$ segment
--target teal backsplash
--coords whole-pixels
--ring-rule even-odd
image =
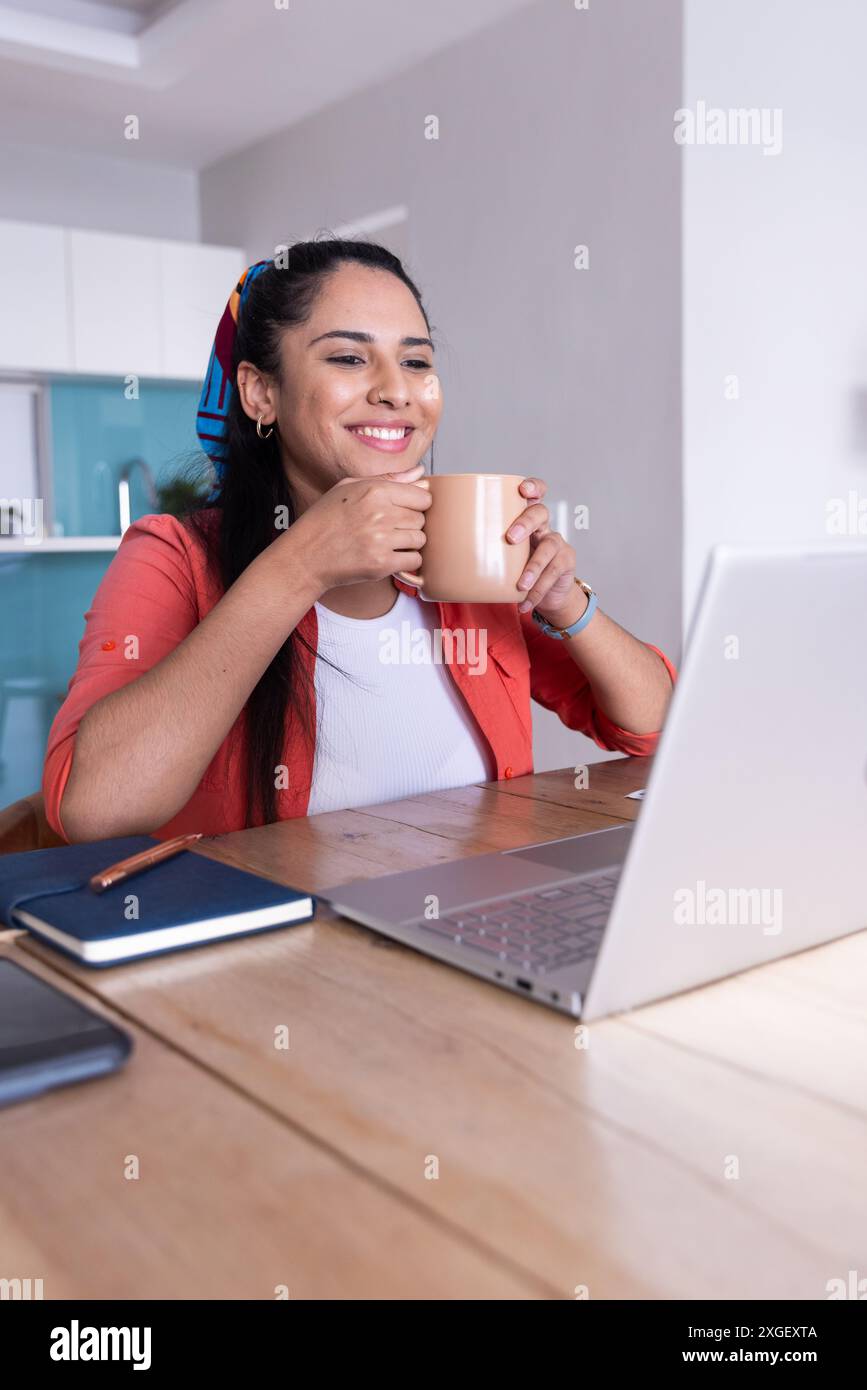
[[[56,382],[49,388],[54,484],[54,519],[62,524],[64,536],[119,534],[118,479],[121,467],[132,458],[142,458],[149,465],[158,484],[174,477],[200,451],[195,430],[199,388],[189,384],[141,381],[139,400],[126,400],[122,380],[106,382]],[[130,480],[132,518],[154,511],[139,471]]]
[[[47,733],[75,670],[85,614],[115,552],[51,553],[4,554],[0,540],[0,606],[3,623],[0,638],[0,807],[40,788]],[[64,537],[119,534],[117,479],[121,466],[134,456],[146,460],[159,484],[175,477],[199,450],[195,430],[199,388],[188,384],[141,382],[139,400],[125,400],[122,382],[54,382],[49,389],[55,520],[62,523]],[[155,510],[137,472],[130,481],[132,519]]]
[[[38,548],[31,554],[3,555],[0,542],[0,592],[2,596],[3,627],[0,645],[0,806],[40,789],[44,754],[48,731],[65,695],[78,658],[78,645],[84,631],[84,616],[114,553],[39,554]]]

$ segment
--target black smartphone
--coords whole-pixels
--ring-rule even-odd
[[[45,1091],[114,1072],[124,1064],[132,1051],[132,1039],[108,1021],[34,974],[6,958],[0,958],[0,1106],[31,1098]]]

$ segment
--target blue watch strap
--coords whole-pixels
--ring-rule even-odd
[[[574,636],[584,628],[590,621],[596,609],[598,601],[596,593],[591,590],[585,612],[573,624],[562,630],[554,627],[534,611],[531,616],[545,634],[562,641],[567,637]]]

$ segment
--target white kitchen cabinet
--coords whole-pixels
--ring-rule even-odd
[[[162,334],[162,375],[174,378],[203,380],[216,328],[231,293],[245,265],[240,249],[198,244],[163,241],[160,245]]]
[[[89,231],[67,230],[68,237],[74,370],[83,373],[118,376],[130,374],[155,377],[162,375],[160,292],[160,243],[156,240]]]
[[[62,228],[34,224],[0,221],[0,262],[5,268],[0,314],[0,369],[35,371],[69,371],[72,365],[65,236]]]
[[[0,221],[0,257],[9,270],[0,306],[0,371],[60,372],[124,378],[128,374],[157,378],[202,381],[219,319],[245,265],[241,249],[82,230]]]

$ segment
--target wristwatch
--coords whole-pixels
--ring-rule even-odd
[[[546,635],[559,640],[563,640],[578,633],[589,623],[597,606],[597,596],[589,584],[576,577],[574,582],[579,585],[588,597],[588,604],[583,614],[572,624],[566,628],[558,629],[546,621],[534,609],[531,615],[533,619]]]

